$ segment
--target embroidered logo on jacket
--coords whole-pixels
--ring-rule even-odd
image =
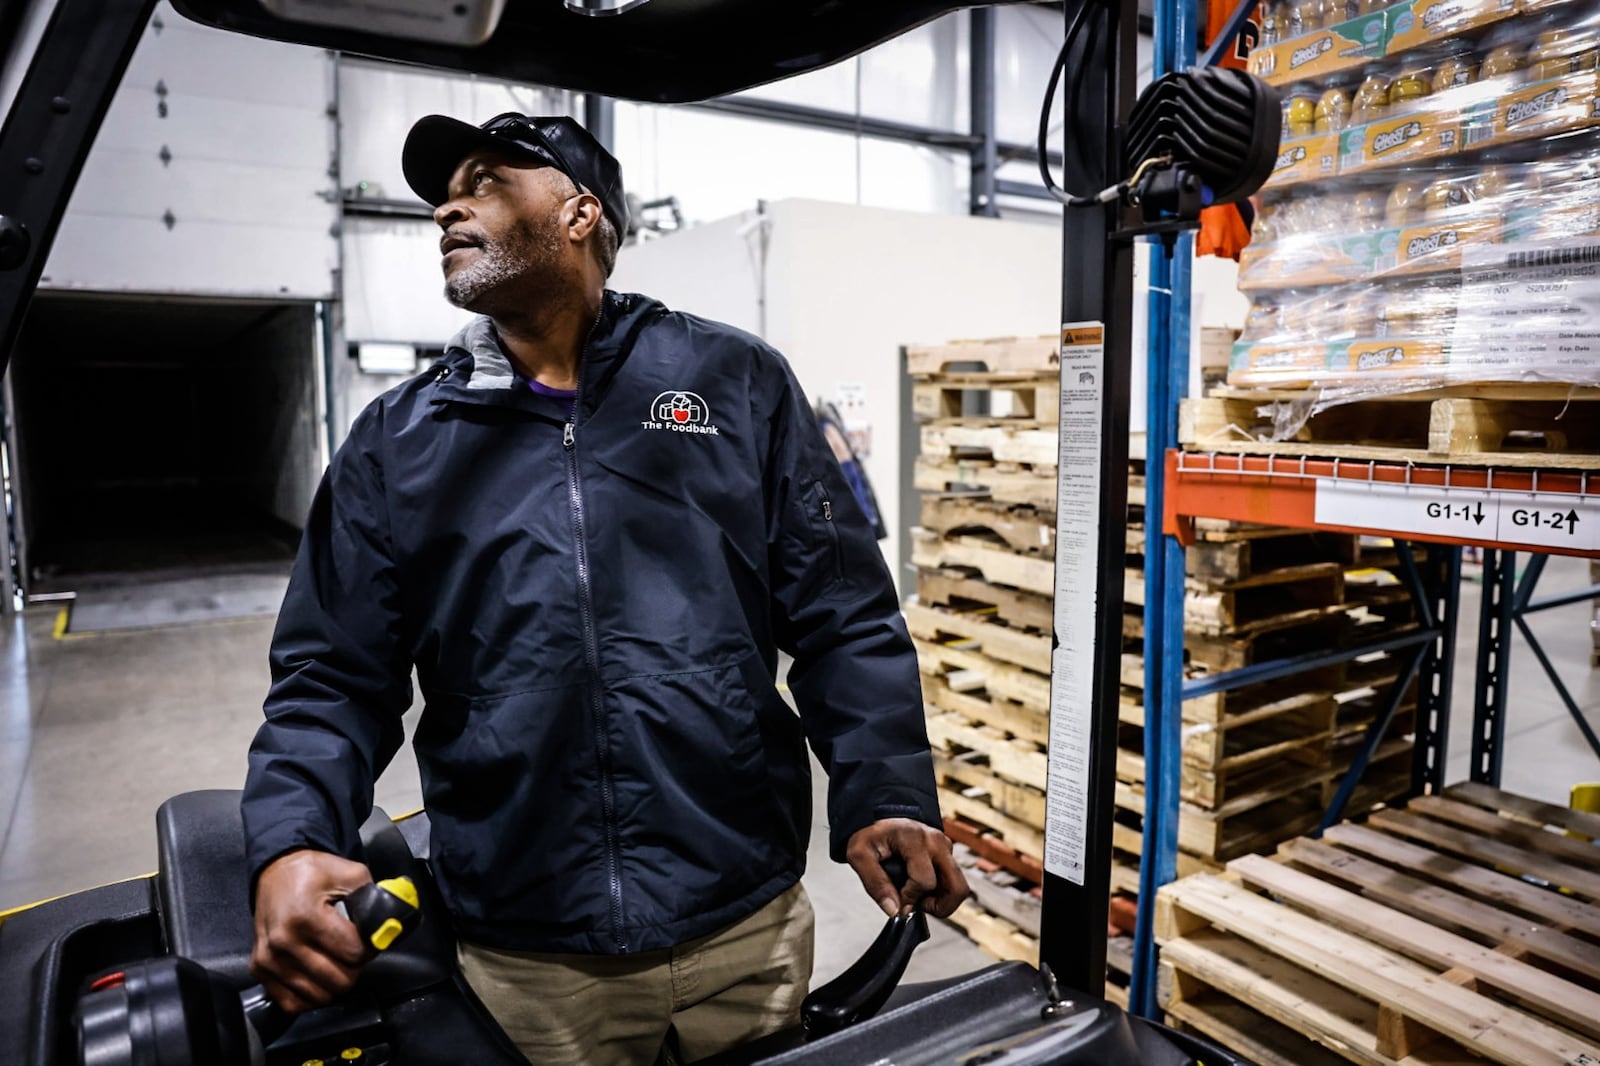
[[[705,402],[699,395],[690,392],[677,391],[661,393],[652,403],[649,417],[640,424],[643,429],[719,435],[719,429],[710,422],[709,410]]]

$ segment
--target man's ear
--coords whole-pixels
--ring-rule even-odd
[[[571,213],[568,219],[569,237],[575,242],[582,242],[598,226],[603,216],[603,208],[598,198],[589,193],[582,193],[570,202]]]

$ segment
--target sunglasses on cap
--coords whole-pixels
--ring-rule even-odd
[[[574,169],[540,124],[519,112],[507,112],[493,118],[483,125],[483,132],[497,140],[503,141],[525,153],[531,154],[559,170],[581,191],[586,187],[577,176]]]

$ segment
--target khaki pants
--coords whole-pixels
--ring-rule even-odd
[[[814,915],[802,886],[798,884],[755,913],[717,933],[669,949],[624,956],[521,953],[462,943],[458,953],[467,982],[524,1055],[537,1066],[650,1066],[657,1061],[670,1026],[676,1029],[682,1058],[691,1062],[799,1023],[800,1009],[812,972]]]

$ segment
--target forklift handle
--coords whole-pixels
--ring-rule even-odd
[[[879,1011],[897,986],[916,948],[930,937],[927,919],[922,909],[915,909],[909,916],[893,916],[866,952],[841,975],[808,995],[801,1006],[802,1026],[808,1039],[819,1038],[871,1017]],[[897,889],[902,888],[908,879],[905,862],[896,855],[880,862]]]

